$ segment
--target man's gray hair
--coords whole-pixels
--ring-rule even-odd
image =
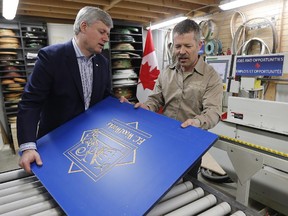
[[[96,22],[97,21],[101,21],[107,26],[110,28],[113,28],[113,22],[111,16],[106,12],[97,7],[85,6],[79,11],[76,17],[73,28],[75,36],[76,35],[78,35],[80,31],[80,25],[83,21],[87,22],[88,25],[90,25]]]
[[[200,41],[201,37],[201,31],[200,27],[195,21],[190,19],[185,19],[187,20],[184,20],[175,25],[174,29],[173,30],[173,37],[176,33],[179,34],[179,35],[187,33],[194,32],[194,39],[198,42]]]

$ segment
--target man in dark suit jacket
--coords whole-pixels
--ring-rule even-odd
[[[17,119],[17,132],[18,140],[22,154],[19,163],[20,166],[30,173],[31,171],[30,164],[35,161],[37,165],[43,165],[40,156],[37,151],[36,140],[71,119],[83,112],[91,106],[102,100],[107,96],[112,95],[111,88],[111,77],[108,60],[100,54],[103,48],[105,43],[109,41],[109,36],[113,23],[110,15],[98,8],[94,7],[84,7],[79,12],[75,20],[74,27],[74,31],[75,35],[72,40],[66,43],[48,46],[39,51],[36,63],[33,71],[26,86],[21,100],[18,105],[19,109]]]

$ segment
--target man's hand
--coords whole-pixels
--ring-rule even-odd
[[[19,160],[19,166],[23,168],[27,173],[32,173],[30,164],[34,162],[35,161],[38,166],[42,166],[42,164],[43,164],[39,154],[36,150],[32,150],[32,149],[30,150],[25,150],[22,154],[22,155]]]
[[[142,103],[139,103],[139,102],[135,104],[134,107],[135,109],[136,107],[136,109],[140,107],[144,109],[149,110],[149,107],[146,105]]]
[[[120,100],[121,103],[127,102],[125,103],[130,103],[128,99],[123,96],[121,96],[119,100]]]
[[[197,119],[188,119],[180,125],[182,126],[180,127],[185,128],[189,126],[200,127],[200,125],[201,125],[199,120]]]
[[[146,105],[142,103],[137,103],[134,105],[134,109],[135,107],[136,109],[140,107],[144,109],[149,110],[149,107]],[[123,102],[130,103],[131,104],[128,99],[127,99],[123,96],[121,96],[119,100],[120,100],[121,103],[125,103]]]

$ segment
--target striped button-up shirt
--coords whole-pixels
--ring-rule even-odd
[[[93,55],[87,59],[86,55],[85,57],[79,48],[74,38],[72,39],[73,45],[75,50],[78,63],[79,67],[82,85],[83,89],[84,99],[85,110],[87,110],[89,108],[91,97],[92,92],[93,74],[93,65],[92,58],[95,56]]]

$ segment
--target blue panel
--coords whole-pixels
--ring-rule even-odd
[[[153,206],[185,173],[212,145],[218,139],[217,135],[198,128],[190,127],[184,129],[180,127],[180,122],[158,114],[140,108],[135,110],[132,104],[121,103],[115,98],[109,97],[75,118],[38,140],[38,150],[44,163],[41,168],[32,163],[32,169],[34,173],[66,213],[70,216],[88,215],[115,216],[123,215],[140,216],[148,212]]]

